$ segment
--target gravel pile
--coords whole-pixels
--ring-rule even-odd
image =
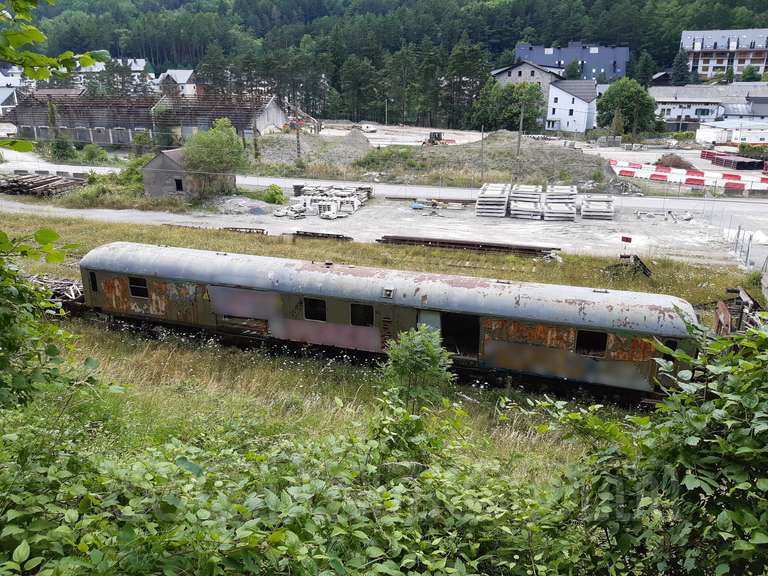
[[[308,163],[328,164],[340,166],[349,165],[366,155],[372,147],[364,135],[358,130],[352,130],[347,136],[321,136],[305,133],[301,133],[301,158]],[[260,161],[267,163],[288,163],[295,162],[297,156],[296,133],[287,134],[281,133],[264,136],[259,140],[261,156]]]
[[[564,145],[564,141],[545,141],[522,138],[520,158],[516,158],[517,140],[517,133],[504,130],[500,130],[487,135],[483,146],[480,142],[458,145],[424,147],[421,151],[429,165],[461,170],[478,171],[481,165],[481,159],[484,154],[485,170],[511,172],[515,177],[531,179],[556,179],[562,174],[566,173],[575,180],[587,180],[592,179],[596,171],[603,171],[606,165],[605,161],[597,156],[585,155],[581,150]]]

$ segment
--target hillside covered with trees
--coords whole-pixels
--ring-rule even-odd
[[[471,104],[478,96],[491,66],[512,63],[516,43],[522,40],[549,45],[563,45],[572,40],[629,45],[637,57],[644,51],[660,66],[670,66],[678,48],[681,29],[768,27],[768,0],[529,0],[206,0],[64,0],[53,6],[41,6],[36,15],[47,36],[49,53],[107,49],[115,57],[146,57],[158,72],[170,67],[196,67],[203,62],[210,74],[219,74],[231,64],[235,78],[268,80],[276,90],[315,115],[383,119],[386,100],[390,120],[468,126]]]

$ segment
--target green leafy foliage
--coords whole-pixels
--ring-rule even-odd
[[[215,121],[213,126],[210,130],[198,132],[184,144],[183,149],[184,166],[186,170],[193,173],[195,178],[200,180],[206,195],[211,195],[225,193],[231,191],[233,184],[227,176],[245,165],[245,152],[243,143],[228,118],[220,118]]]
[[[109,159],[106,150],[97,144],[91,144],[93,143],[84,145],[81,153],[83,161],[87,164],[96,165],[106,163]]]
[[[262,199],[266,202],[272,204],[283,204],[287,203],[287,198],[284,193],[282,188],[276,184],[272,184],[263,192]]]
[[[437,400],[453,381],[453,375],[449,370],[452,364],[451,355],[443,348],[439,331],[421,323],[417,328],[401,333],[397,340],[390,340],[387,345],[387,361],[383,370],[384,377],[400,394],[404,399],[415,407],[422,403]]]
[[[40,229],[31,237],[11,238],[0,230],[0,406],[27,400],[35,390],[44,388],[59,379],[62,348],[67,338],[55,323],[50,322],[48,318],[59,314],[60,310],[48,301],[46,291],[24,281],[15,261],[21,257],[37,259],[44,258],[49,262],[62,262],[65,254],[54,246],[60,237],[51,229]]]
[[[517,484],[493,458],[478,458],[462,406],[438,398],[452,382],[449,359],[437,332],[423,325],[389,343],[388,359],[380,374],[385,389],[367,422],[324,437],[295,433],[268,433],[250,413],[212,423],[192,438],[167,440],[128,451],[110,449],[122,426],[114,420],[126,388],[98,384],[91,375],[98,365],[91,361],[71,375],[59,363],[58,329],[44,318],[49,307],[34,293],[26,299],[33,314],[0,315],[1,350],[17,349],[10,366],[19,374],[46,374],[45,385],[11,393],[29,402],[0,409],[0,574],[84,574],[348,575],[591,574],[611,576],[618,574],[760,574],[768,560],[768,455],[768,329],[751,329],[747,334],[718,338],[696,333],[700,352],[696,357],[658,345],[660,364],[668,388],[666,398],[653,413],[605,419],[599,406],[573,410],[564,402],[542,401],[533,404],[543,434],[552,426],[586,444],[585,458],[552,484]],[[0,235],[3,259],[0,312],[29,287],[8,260],[24,255],[58,257],[52,246],[60,238],[45,228],[30,238],[12,241]],[[500,406],[499,427],[504,425],[506,411],[520,410],[508,401]]]
[[[620,109],[625,129],[635,134],[645,131],[652,131],[655,126],[655,102],[642,85],[633,79],[624,78],[611,84],[597,104],[598,114],[598,125],[603,126],[610,126],[613,122],[616,111]]]
[[[542,117],[544,110],[544,97],[540,86],[530,83],[517,83],[503,85],[492,79],[487,82],[473,106],[470,124],[474,129],[484,128],[488,131],[502,129],[517,131],[520,125],[521,115],[523,122],[523,130],[529,132],[537,130],[537,123]]]
[[[716,338],[699,335],[700,354],[696,357],[658,345],[659,350],[687,368],[678,371],[670,360],[657,360],[670,383],[667,397],[652,416],[631,416],[624,425],[602,420],[594,411],[569,412],[562,403],[546,403],[545,408],[566,429],[596,447],[588,460],[565,476],[558,502],[574,522],[597,535],[604,534],[604,549],[590,551],[600,572],[620,563],[638,573],[681,573],[759,574],[768,560],[768,502],[766,498],[768,458],[765,449],[768,431],[768,329],[750,329],[746,335]]]

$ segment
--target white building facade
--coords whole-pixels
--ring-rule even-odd
[[[739,144],[768,145],[768,122],[730,119],[716,122],[703,123],[696,132],[696,142],[705,145]]]
[[[680,47],[688,54],[688,65],[689,71],[695,72],[703,79],[709,79],[723,75],[730,69],[737,78],[742,74],[746,66],[752,66],[761,74],[768,71],[766,63],[768,56],[768,29],[740,29],[736,30],[712,30],[682,31]]]
[[[597,85],[595,81],[589,80],[562,80],[550,84],[545,129],[551,131],[583,133],[596,127],[597,112],[596,108],[597,96]]]

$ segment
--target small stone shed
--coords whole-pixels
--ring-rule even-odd
[[[176,149],[164,150],[157,154],[143,169],[143,181],[146,196],[154,198],[169,197],[176,197],[187,200],[204,196],[213,193],[221,193],[236,190],[236,178],[234,174],[201,175],[188,172],[185,168],[181,147]]]

